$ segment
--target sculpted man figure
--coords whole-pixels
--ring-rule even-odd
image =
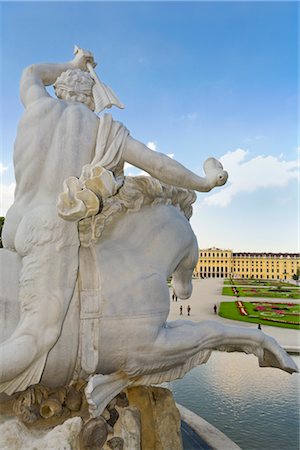
[[[0,345],[0,392],[11,393],[38,382],[41,376],[48,353],[59,337],[63,321],[75,288],[78,270],[78,251],[79,247],[78,222],[81,218],[97,214],[101,202],[97,191],[99,182],[97,178],[102,166],[113,175],[109,181],[113,184],[112,194],[122,186],[124,161],[126,161],[165,183],[180,187],[206,192],[225,183],[228,178],[220,163],[211,158],[205,164],[206,177],[200,177],[165,155],[150,150],[145,145],[131,137],[128,131],[121,123],[114,121],[110,115],[104,114],[99,117],[94,113],[95,101],[93,94],[95,81],[89,73],[88,65],[95,66],[93,54],[78,48],[74,60],[60,64],[35,64],[25,69],[21,81],[21,97],[25,110],[19,125],[15,144],[14,157],[16,184],[15,200],[7,215],[3,232],[3,242],[5,247],[18,253],[22,259],[19,294],[21,317],[18,326],[9,339]],[[61,219],[57,211],[57,202],[64,185],[69,194],[69,213],[64,214],[63,199],[61,203]],[[44,87],[55,84],[57,99],[52,98]]]

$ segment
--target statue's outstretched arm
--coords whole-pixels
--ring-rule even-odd
[[[61,74],[63,72],[69,69],[74,69],[79,68],[83,70],[87,70],[86,64],[89,62],[94,66],[94,61],[92,53],[81,49],[78,49],[73,60],[68,62],[55,64],[47,63],[35,64],[27,67],[22,74],[20,86],[20,92],[22,103],[26,107],[31,103],[41,98],[49,95],[44,87],[47,86],[52,85]]]
[[[124,160],[133,165],[144,170],[152,176],[165,183],[202,192],[207,192],[216,186],[220,186],[226,183],[228,176],[227,172],[223,170],[222,164],[214,158],[207,159],[204,164],[205,177],[201,177],[192,172],[176,161],[161,153],[152,151],[145,145],[129,136],[127,140],[123,155]]]

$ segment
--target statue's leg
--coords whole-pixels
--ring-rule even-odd
[[[291,357],[284,351],[274,339],[264,334],[261,330],[226,326],[212,321],[206,321],[199,323],[178,320],[167,324],[161,328],[154,343],[141,337],[135,348],[129,349],[125,363],[118,371],[109,375],[95,375],[90,379],[86,389],[86,393],[91,414],[96,415],[101,414],[107,403],[121,390],[130,385],[145,385],[156,384],[181,378],[192,368],[204,363],[208,360],[212,350],[232,352],[236,351],[248,353],[252,353],[258,357],[260,366],[280,368],[290,373],[297,372],[298,369]]]
[[[141,373],[150,374],[150,382],[160,382],[182,377],[190,369],[204,362],[209,358],[211,350],[216,350],[230,352],[236,351],[255,354],[258,358],[261,367],[275,367],[280,368],[290,373],[298,371],[297,367],[291,357],[280,346],[274,339],[264,334],[261,330],[229,326],[225,326],[219,323],[211,321],[204,321],[199,323],[179,320],[172,322],[168,322],[165,327],[161,328],[154,344],[148,348],[143,347],[139,352],[136,348],[134,353],[128,357],[125,372],[131,376],[137,376],[141,368]],[[153,378],[152,374],[160,374],[157,379]]]
[[[31,215],[24,218],[19,227],[16,237],[16,249],[23,258],[19,289],[20,312],[20,320],[14,333],[4,342],[0,346],[0,390],[9,393],[26,388],[28,385],[39,382],[48,352],[53,346],[59,337],[62,325],[76,282],[78,266],[78,238],[77,225],[72,223],[65,223],[51,213],[48,208],[37,208]]]
[[[196,265],[198,257],[198,246],[196,241],[189,247],[189,253],[182,259],[172,275],[172,282],[175,294],[181,299],[186,299],[190,297],[192,292],[192,277],[193,271]]]

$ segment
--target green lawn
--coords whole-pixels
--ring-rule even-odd
[[[253,297],[276,298],[283,298],[287,300],[300,299],[300,288],[293,289],[283,285],[279,288],[274,286],[261,287],[255,286],[242,286],[236,284],[235,287],[240,297]],[[223,288],[222,295],[235,296],[235,293],[231,287],[226,284]]]
[[[250,322],[252,323],[273,326],[288,328],[299,329],[300,305],[290,303],[268,302],[250,302],[239,301],[235,302],[220,302],[219,316],[234,320]]]

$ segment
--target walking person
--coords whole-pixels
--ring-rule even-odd
[[[187,312],[189,317],[190,315],[191,308],[189,304],[187,307]]]
[[[217,314],[217,305],[215,304],[213,308],[214,310],[214,314]]]
[[[180,309],[180,315],[183,315],[183,308],[181,304]]]

